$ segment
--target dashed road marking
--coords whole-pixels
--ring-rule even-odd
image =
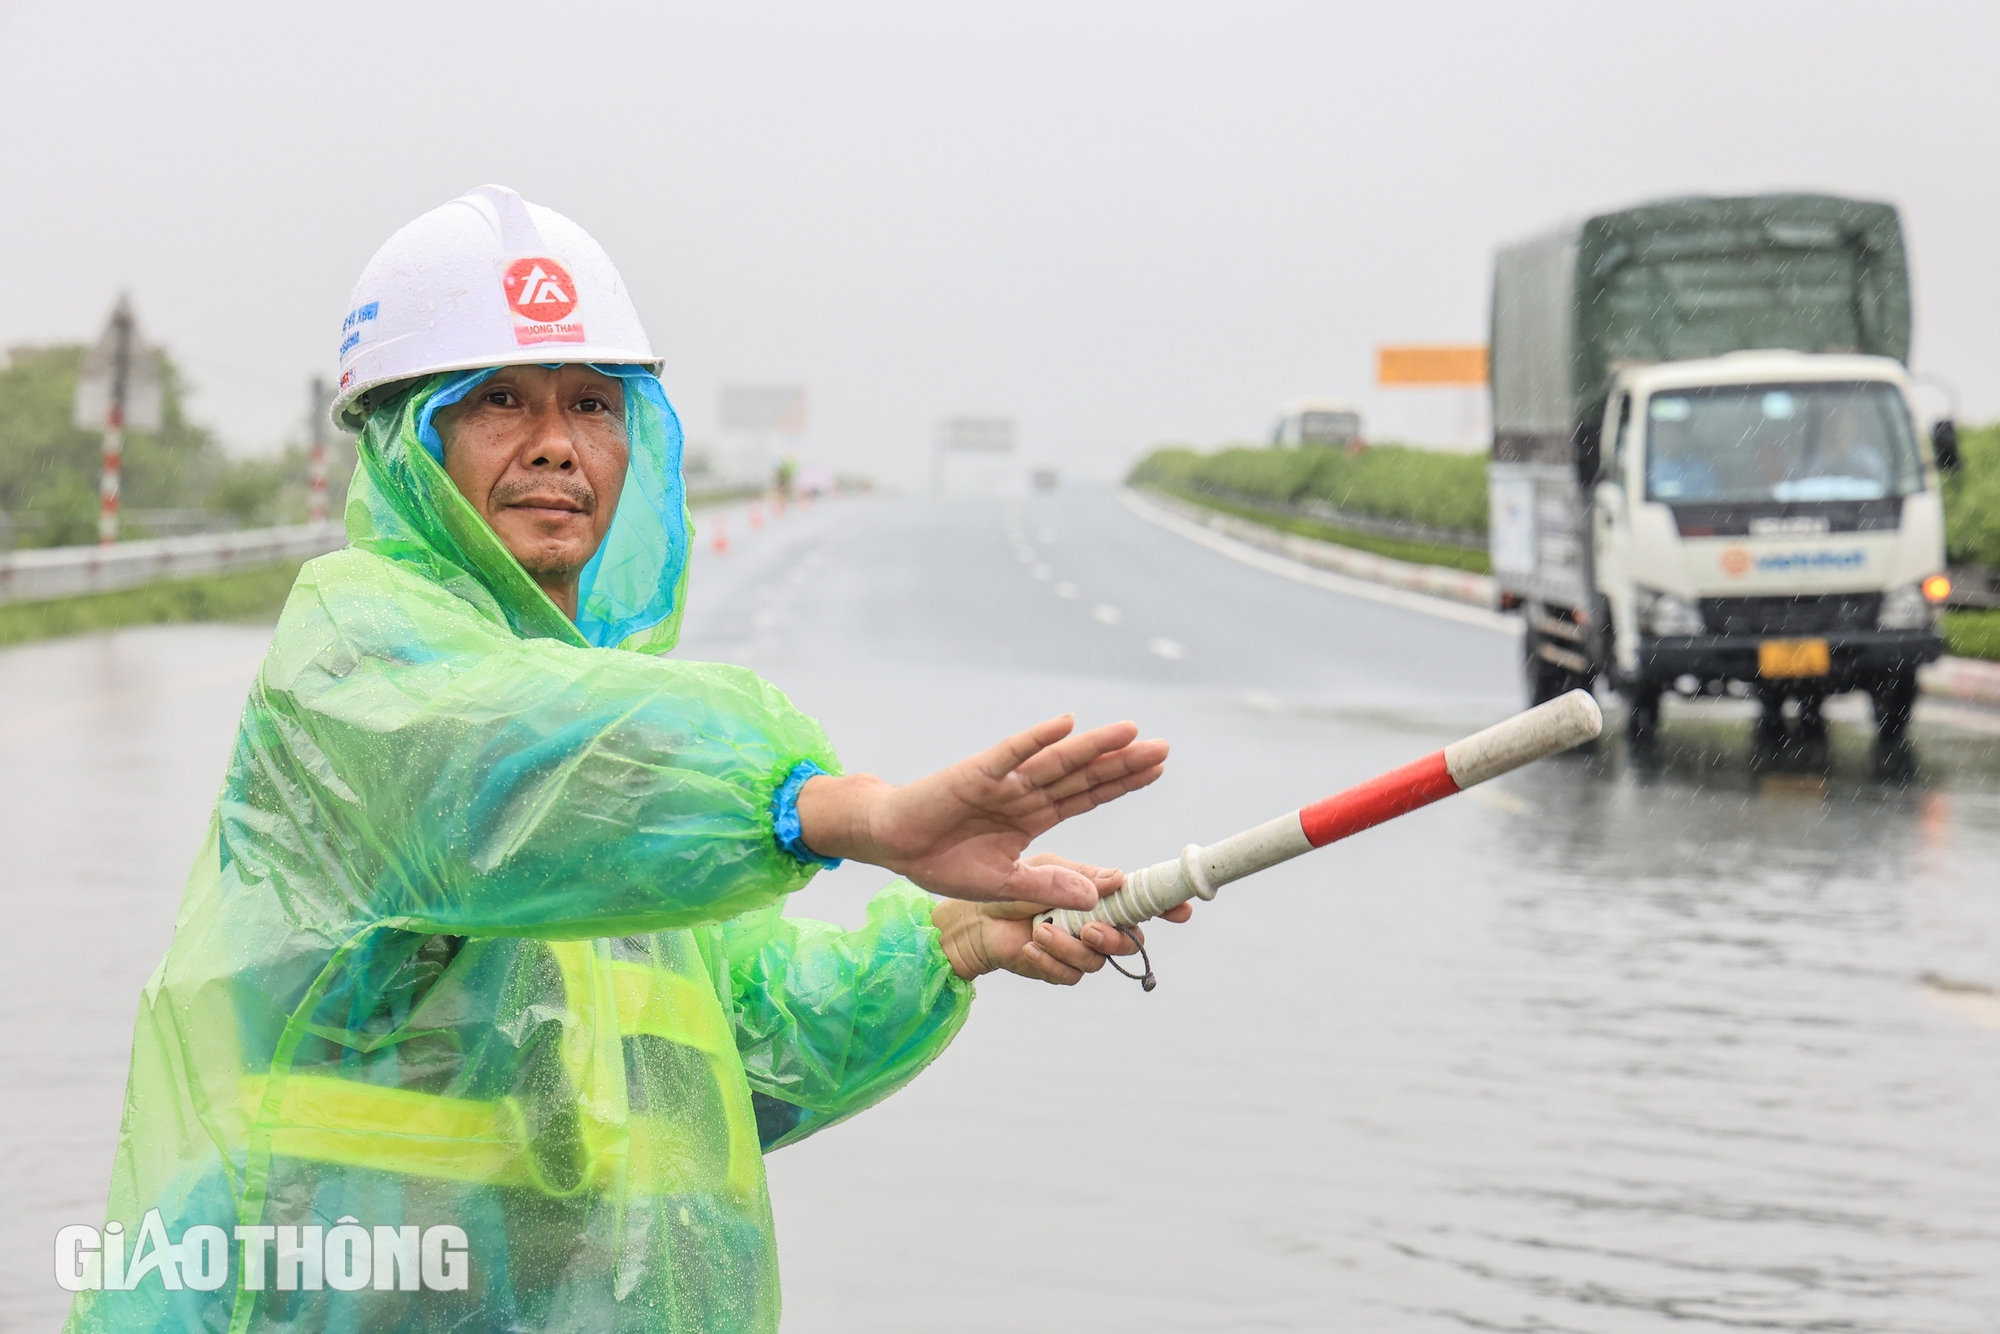
[[[1977,984],[1961,982],[1932,975],[1922,979],[1925,994],[1933,1003],[1981,1026],[2000,1029],[2000,992]]]
[[[1533,804],[1486,785],[1480,785],[1465,790],[1467,795],[1481,803],[1517,816],[1531,816],[1537,813],[1537,809]]]
[[[1108,626],[1118,624],[1122,618],[1118,608],[1105,604],[1099,604],[1093,608],[1092,616],[1100,623]]]
[[[1164,637],[1158,637],[1151,640],[1148,645],[1149,650],[1159,657],[1172,661],[1181,660],[1185,655],[1185,647],[1175,640]]]

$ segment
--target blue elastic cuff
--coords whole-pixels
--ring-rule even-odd
[[[798,795],[807,781],[826,772],[811,760],[801,760],[792,770],[773,798],[772,809],[776,841],[781,849],[802,862],[828,868],[840,867],[842,860],[825,858],[812,851],[804,842],[797,807]]]

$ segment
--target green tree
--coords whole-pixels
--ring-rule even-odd
[[[101,433],[77,428],[70,422],[77,370],[85,349],[80,345],[13,348],[0,368],[0,511],[29,518],[19,534],[23,544],[52,545],[88,542],[95,537],[98,481],[101,465]],[[122,503],[135,508],[195,508],[228,465],[212,432],[188,421],[182,409],[186,382],[169,360],[163,366],[164,406],[161,430],[151,433],[127,432],[122,473]]]
[[[1961,429],[1961,471],[1947,479],[1943,488],[1947,520],[1948,545],[1952,561],[2000,567],[2000,423]]]

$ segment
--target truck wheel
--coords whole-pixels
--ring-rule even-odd
[[[1537,650],[1542,638],[1530,627],[1524,633],[1524,670],[1530,706],[1543,704],[1588,683],[1579,675],[1545,659]]]
[[[1813,740],[1823,740],[1827,734],[1827,725],[1823,714],[1824,694],[1810,693],[1800,694],[1798,701],[1798,730],[1802,739]]]
[[[1783,710],[1785,697],[1782,692],[1761,687],[1757,692],[1759,714],[1753,729],[1753,748],[1774,752],[1783,747],[1788,739],[1788,729]]]
[[[1917,676],[1915,670],[1906,668],[1896,671],[1870,688],[1878,740],[1892,743],[1902,739],[1912,718],[1919,691]]]
[[[1636,742],[1650,742],[1657,737],[1660,719],[1662,690],[1657,683],[1641,682],[1633,686],[1627,694],[1628,708],[1627,728],[1629,737]]]

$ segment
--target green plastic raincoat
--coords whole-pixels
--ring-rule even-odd
[[[69,1330],[773,1330],[779,1322],[779,1281],[761,1156],[882,1100],[933,1060],[964,1022],[972,992],[943,958],[925,894],[903,883],[881,893],[859,932],[780,916],[783,901],[818,869],[796,837],[796,788],[835,759],[819,727],[748,670],[662,658],[678,637],[688,546],[678,423],[652,376],[626,377],[632,463],[618,512],[570,623],[533,583],[444,475],[432,414],[488,372],[433,377],[368,421],[346,519],[351,546],[302,570],[250,696],[209,832],[186,886],[171,948],[142,995],[108,1213],[125,1231],[118,1265],[106,1225],[105,1289],[78,1294]],[[272,1229],[230,1242],[226,1278],[190,1243],[180,1267],[149,1258],[148,1210],[170,1244],[195,1227]]]

